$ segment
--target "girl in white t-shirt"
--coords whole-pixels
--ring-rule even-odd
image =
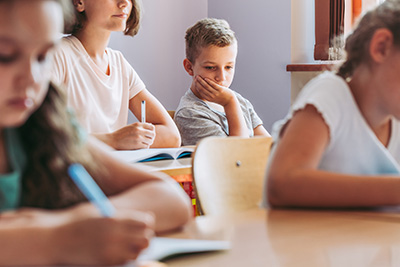
[[[400,204],[400,52],[400,0],[387,0],[379,6],[365,14],[354,31],[346,40],[347,59],[340,67],[337,73],[324,73],[305,86],[285,119],[276,123],[273,130],[273,136],[276,142],[273,147],[267,173],[265,202],[275,207],[368,207]]]
[[[68,98],[68,105],[74,109],[79,122],[88,132],[116,149],[136,149],[152,147],[176,147],[180,145],[180,137],[177,127],[163,106],[146,88],[139,76],[119,51],[113,50],[107,47],[112,31],[122,31],[127,35],[134,36],[138,31],[140,23],[140,6],[138,0],[71,0],[75,7],[75,24],[66,27],[66,33],[71,34],[63,39],[59,48],[55,54],[55,67],[53,73],[54,83],[65,84]],[[139,119],[141,115],[141,101],[146,101],[146,123],[138,122],[127,125],[129,109]]]

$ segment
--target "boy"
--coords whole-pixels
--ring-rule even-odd
[[[183,62],[185,70],[193,79],[190,88],[181,99],[180,103],[175,113],[174,119],[181,134],[182,145],[194,145],[201,139],[208,136],[236,136],[251,137],[255,135],[269,136],[261,121],[250,102],[237,93],[229,89],[234,76],[234,70],[237,53],[237,40],[227,21],[220,19],[206,18],[199,21],[186,31],[186,57]]]

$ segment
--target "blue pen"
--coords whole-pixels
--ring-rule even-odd
[[[115,214],[115,209],[114,207],[103,192],[90,175],[81,164],[76,163],[69,166],[68,171],[69,175],[80,190],[88,199],[92,203],[97,207],[102,215],[106,217],[111,217]]]

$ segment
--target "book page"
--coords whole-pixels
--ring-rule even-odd
[[[205,252],[217,251],[226,250],[230,249],[230,242],[228,241],[209,240],[189,239],[168,238],[160,237],[156,237],[151,240],[149,247],[142,252],[138,257],[138,261],[157,261],[165,259],[173,256],[177,256],[187,254]]]
[[[190,157],[192,152],[194,151],[194,147],[181,147],[179,148],[154,148],[134,150],[120,150],[111,152],[115,157],[123,161],[130,163],[158,160],[169,159],[178,159],[181,154],[185,156]]]

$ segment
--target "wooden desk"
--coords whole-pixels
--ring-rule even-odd
[[[254,210],[243,213],[217,217],[199,216],[181,232],[167,235],[171,237],[227,240],[231,239],[232,249],[225,252],[215,252],[188,256],[167,260],[166,264],[170,267],[187,266],[193,267],[218,266],[252,266],[305,266],[309,267],[318,266],[342,267],[351,266],[400,266],[400,214],[376,212],[323,211],[281,210]]]
[[[197,204],[196,196],[194,190],[193,186],[192,171],[192,158],[183,158],[175,160],[162,160],[146,162],[138,163],[134,163],[135,166],[145,167],[148,171],[153,172],[159,171],[165,173],[170,176],[181,185],[181,186],[190,198],[192,203],[193,209],[193,214],[196,216],[200,214]]]

